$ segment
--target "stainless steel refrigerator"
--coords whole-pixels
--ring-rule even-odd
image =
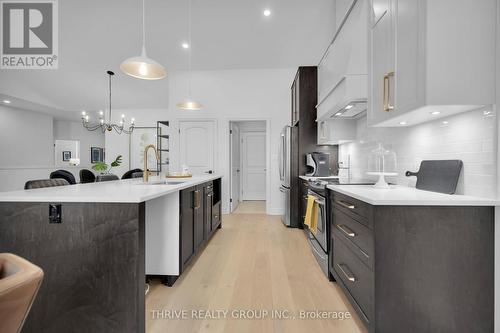
[[[291,226],[291,216],[290,211],[291,197],[290,193],[291,183],[291,156],[292,152],[291,148],[292,142],[292,126],[285,126],[282,131],[280,135],[279,163],[280,185],[280,190],[284,204],[285,209],[282,218],[283,223],[287,226]]]

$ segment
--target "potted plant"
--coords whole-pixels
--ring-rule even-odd
[[[122,161],[122,155],[118,155],[114,161],[112,162],[110,166],[104,162],[99,161],[93,164],[92,169],[101,173],[102,174],[110,174],[110,172],[113,167],[117,167],[121,165]]]

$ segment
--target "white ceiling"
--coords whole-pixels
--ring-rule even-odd
[[[60,0],[59,5],[59,70],[0,70],[0,93],[43,105],[63,111],[91,110],[107,108],[107,69],[115,70],[113,103],[115,108],[168,108],[168,80],[146,81],[131,78],[121,73],[118,68],[121,61],[140,52],[141,42],[141,0]],[[285,68],[317,64],[333,35],[334,23],[334,0],[192,0],[193,70],[253,69],[258,68]],[[184,71],[187,66],[186,50],[182,49],[181,43],[187,40],[187,0],[146,0],[147,48],[149,56],[164,65],[168,71]],[[263,17],[263,8],[269,8],[273,11],[270,17]]]

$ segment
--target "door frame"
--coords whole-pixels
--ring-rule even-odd
[[[271,136],[270,138],[271,130],[271,119],[263,117],[255,118],[242,117],[240,118],[236,117],[226,118],[224,124],[224,128],[226,135],[224,145],[226,145],[225,149],[228,155],[228,162],[226,167],[231,169],[231,160],[232,154],[231,147],[230,124],[232,122],[259,121],[265,121],[266,149],[266,200],[266,214],[271,214]],[[229,169],[228,176],[229,180],[225,186],[227,195],[223,203],[226,203],[224,212],[230,212],[230,197],[232,182],[231,170]]]
[[[233,196],[233,184],[237,182],[239,183],[238,204],[241,202],[241,173],[239,178],[235,181],[233,178],[233,147],[232,128],[231,126],[233,122],[229,122],[229,159],[229,193],[228,191],[229,199],[229,213],[233,212],[234,201],[231,201]],[[241,163],[241,144],[240,146],[240,165]],[[241,132],[238,128],[238,133],[241,139]],[[240,169],[241,171],[241,164]]]
[[[217,157],[219,156],[219,139],[218,124],[217,119],[213,118],[177,118],[176,121],[177,128],[175,129],[177,138],[177,145],[178,147],[177,152],[178,156],[177,157],[178,163],[180,163],[181,151],[181,147],[180,124],[184,122],[212,122],[214,127],[213,139],[214,141],[213,162],[214,160],[213,171],[214,174],[218,172],[219,168],[219,162]],[[171,148],[173,146],[172,141],[170,143]],[[182,166],[178,165],[177,167],[179,168]],[[172,161],[174,159],[170,156]]]
[[[245,201],[241,198],[243,198],[243,186],[244,182],[243,179],[244,171],[244,167],[243,160],[244,162],[243,145],[243,137],[245,134],[252,133],[259,133],[264,135],[267,143],[267,133],[264,131],[248,131],[242,132],[240,129],[240,165],[241,169],[240,182],[240,194],[239,192],[240,201]],[[265,172],[267,177],[267,155],[266,158],[266,168]],[[266,179],[266,186],[267,184],[267,178]],[[267,152],[267,146],[266,148],[266,154]]]

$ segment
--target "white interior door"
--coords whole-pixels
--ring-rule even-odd
[[[187,165],[193,174],[204,174],[214,170],[215,137],[214,132],[215,127],[213,121],[179,121],[180,151],[180,167]]]
[[[240,132],[238,126],[235,124],[231,124],[230,128],[231,132],[230,132],[231,166],[231,180],[230,178],[231,186],[231,197],[230,208],[232,213],[236,209],[239,203],[240,199],[241,167],[240,137]]]
[[[266,136],[265,132],[244,132],[240,134],[242,139],[241,141],[242,145],[241,149],[242,153],[242,200],[266,200]]]

